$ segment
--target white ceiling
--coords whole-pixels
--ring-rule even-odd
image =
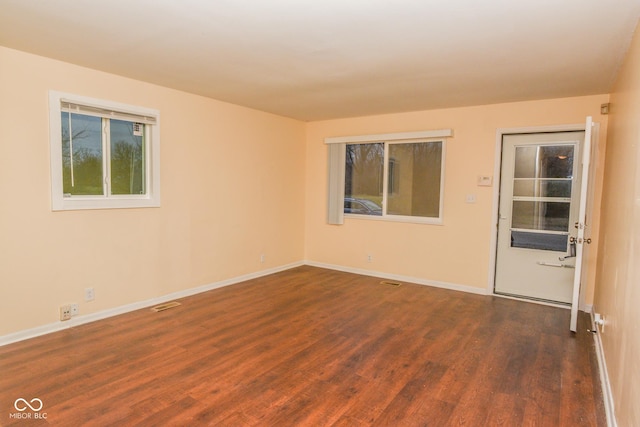
[[[0,45],[298,119],[315,120],[503,102],[609,93],[640,14],[640,0],[276,0],[111,0],[107,1],[49,0],[0,0]]]

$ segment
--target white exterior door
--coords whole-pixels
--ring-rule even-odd
[[[570,304],[574,298],[574,284],[576,264],[579,213],[581,192],[581,152],[585,135],[583,131],[559,132],[503,135],[497,252],[494,291],[501,294],[553,302]]]

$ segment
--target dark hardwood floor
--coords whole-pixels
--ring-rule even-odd
[[[183,299],[180,306],[158,313],[145,309],[0,348],[0,425],[74,425],[359,426],[523,426],[602,426],[606,425],[593,342],[586,314],[581,313],[577,335],[568,332],[569,310],[405,283],[398,287],[380,283],[380,279],[309,267],[302,267]],[[15,419],[14,401],[40,398],[46,419]]]

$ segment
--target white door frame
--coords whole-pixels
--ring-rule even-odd
[[[521,299],[514,297],[504,296],[494,293],[495,275],[495,271],[497,259],[497,244],[500,186],[501,184],[500,180],[502,161],[502,143],[503,135],[508,134],[536,133],[553,132],[578,131],[585,131],[585,123],[561,125],[543,126],[503,128],[497,128],[496,134],[493,191],[493,206],[491,219],[492,223],[490,240],[491,244],[490,253],[489,274],[487,288],[487,294],[506,298],[517,299]],[[561,304],[557,304],[527,299],[520,300],[539,304],[555,306],[563,308],[569,309],[572,307]],[[581,288],[579,303],[579,308],[584,310],[584,296]]]

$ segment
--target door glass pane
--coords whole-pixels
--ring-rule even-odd
[[[514,178],[533,178],[537,177],[536,169],[537,159],[537,147],[533,146],[528,146],[524,147],[515,147],[515,161]]]
[[[440,192],[442,145],[441,141],[400,144],[389,144],[389,151],[390,164],[388,170],[387,213],[393,215],[427,217],[438,218],[440,206]]]
[[[572,180],[534,179],[516,179],[514,182],[513,195],[516,197],[555,197],[570,198],[571,196]]]
[[[573,174],[573,159],[574,145],[559,145],[557,146],[543,146],[539,147],[540,153],[540,174],[539,178],[572,178]]]
[[[512,228],[557,231],[568,231],[569,222],[570,202],[548,202],[526,201],[513,201],[512,218]]]
[[[73,195],[104,195],[103,176],[102,140],[102,118],[72,113],[61,112],[63,174],[63,192],[66,198]]]
[[[344,213],[350,213],[366,215],[382,215],[382,197],[384,154],[384,143],[373,143],[371,144],[350,144],[346,146],[345,183],[345,202]]]
[[[533,197],[536,192],[536,180],[532,179],[515,179],[513,185],[513,196],[518,197]]]
[[[110,119],[111,175],[111,194],[145,194],[144,151],[144,125],[125,121]]]
[[[572,189],[572,180],[543,180],[539,182],[540,192],[540,197],[557,197],[570,198]]]
[[[555,145],[553,146],[530,146],[516,147],[514,177],[517,178],[572,178],[573,174],[574,145]]]
[[[567,251],[567,242],[568,236],[566,235],[522,232],[520,231],[511,231],[511,247],[530,249],[545,250],[563,252]]]

